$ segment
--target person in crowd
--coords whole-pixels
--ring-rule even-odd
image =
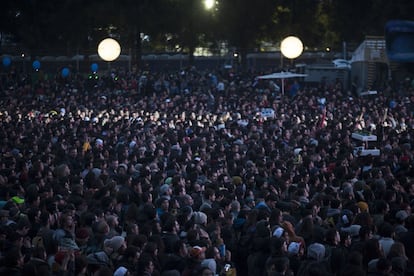
[[[254,79],[260,72],[254,70],[247,72],[186,68],[179,72],[131,71],[115,67],[91,81],[76,73],[63,80],[60,75],[34,78],[20,72],[2,74],[0,81],[0,219],[0,270],[4,275],[30,270],[34,261],[45,260],[53,273],[91,274],[95,272],[114,274],[136,273],[140,275],[158,275],[171,266],[163,262],[164,255],[179,260],[179,272],[200,273],[202,259],[211,259],[219,237],[226,246],[225,260],[238,275],[245,275],[251,271],[258,275],[283,275],[311,261],[319,264],[328,262],[329,254],[322,254],[317,244],[325,244],[325,233],[335,248],[344,246],[349,252],[345,266],[352,267],[355,274],[361,269],[387,272],[390,266],[382,259],[385,255],[368,253],[376,248],[373,243],[385,235],[380,225],[390,223],[397,234],[387,253],[389,257],[396,242],[402,242],[407,256],[405,272],[409,276],[414,271],[412,201],[414,197],[413,89],[401,86],[379,88],[377,97],[363,96],[350,98],[343,85],[295,85],[295,97],[279,97],[267,88],[267,81]],[[352,133],[378,134],[380,156],[363,156],[355,149],[359,144]],[[287,256],[303,248],[304,256],[295,260],[277,256],[269,246],[274,238],[286,240]],[[349,241],[335,241],[337,230],[347,231],[352,237],[351,246],[346,246]],[[273,118],[264,118],[259,108],[273,108]],[[403,263],[397,258],[391,270],[401,269]],[[63,254],[61,248],[70,246],[71,254]],[[322,273],[324,265],[317,265],[314,272]],[[338,265],[339,275],[350,275]],[[46,258],[38,251],[37,247],[44,247]],[[59,270],[54,271],[53,263],[59,263]],[[222,269],[217,269],[206,273],[221,273]],[[364,256],[361,262],[356,252]],[[391,99],[398,107],[390,106]]]

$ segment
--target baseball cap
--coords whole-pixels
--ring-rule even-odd
[[[119,266],[121,267],[118,267],[115,271],[113,275],[116,276],[123,276],[127,275],[128,269],[123,266]]]
[[[285,230],[281,227],[277,227],[273,232],[273,236],[275,236],[279,238],[283,235],[284,231]]]
[[[314,243],[310,245],[309,244],[307,255],[308,257],[313,259],[319,262],[320,261],[325,257],[325,246],[322,244],[318,243]]]
[[[205,252],[206,248],[204,247],[197,246],[193,246],[190,250],[189,252],[189,256],[193,258],[198,258],[201,254]]]
[[[397,219],[401,221],[403,221],[407,218],[408,218],[409,215],[408,214],[405,210],[401,210],[397,212],[395,216],[396,218]]]
[[[301,246],[301,243],[297,242],[291,242],[288,247],[288,252],[291,254],[298,254],[300,250]]]
[[[13,199],[11,200],[17,204],[22,204],[26,201],[24,199],[18,196],[14,196],[10,199]]]

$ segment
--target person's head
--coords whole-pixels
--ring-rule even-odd
[[[400,224],[405,224],[405,220],[409,217],[409,213],[405,210],[400,210],[396,212],[395,217],[397,223]]]
[[[274,262],[274,270],[278,273],[282,274],[283,275],[289,269],[290,263],[289,258],[285,258],[281,257],[283,258],[275,258],[273,264]]]
[[[341,240],[340,237],[340,235],[337,229],[335,228],[330,228],[326,231],[325,235],[325,239],[327,243],[331,245],[335,245],[335,246],[339,244]]]
[[[186,244],[183,240],[179,239],[181,240],[177,240],[173,245],[173,252],[178,255],[183,257],[187,257],[188,255],[188,248]]]
[[[359,236],[360,240],[364,241],[372,238],[373,234],[373,231],[372,226],[364,225],[363,227],[362,225],[359,231]]]
[[[106,221],[104,220],[100,220],[93,224],[93,228],[96,235],[97,234],[101,236],[104,236],[109,233],[110,229],[110,228]]]
[[[203,212],[199,211],[197,212],[193,212],[193,216],[192,217],[194,221],[195,224],[202,225],[206,225],[208,218],[206,214]]]
[[[342,204],[341,206],[341,201],[339,199],[333,198],[330,203],[331,207],[332,208],[336,209],[341,208]]]
[[[189,257],[195,260],[201,261],[205,259],[206,258],[205,253],[206,247],[194,246],[190,248],[189,253]]]
[[[72,229],[73,226],[75,222],[74,221],[72,214],[69,213],[65,213],[60,216],[60,222],[61,228],[66,229]]]
[[[206,200],[215,201],[216,197],[216,193],[214,189],[210,188],[206,188],[204,192],[204,197]]]
[[[270,194],[266,196],[265,199],[266,204],[269,208],[274,209],[278,200],[277,196],[274,194]]]
[[[271,231],[269,223],[267,220],[264,219],[259,221],[256,224],[256,229],[255,236],[257,237],[270,238],[271,236]]]
[[[131,275],[129,271],[126,267],[122,266],[120,266],[114,271],[113,276],[127,276]]]
[[[401,257],[405,259],[407,258],[405,250],[405,248],[404,244],[398,241],[396,241],[391,245],[390,250],[387,256],[389,258],[397,257]]]
[[[157,199],[156,203],[157,207],[163,210],[168,211],[169,207],[169,202],[168,198],[164,197],[159,197],[161,198]]]
[[[270,221],[271,225],[280,224],[283,220],[283,216],[282,211],[278,208],[276,208],[272,210],[269,218],[269,223]]]
[[[90,237],[90,233],[88,229],[86,228],[77,228],[75,232],[75,240],[78,245],[86,245],[88,242]]]
[[[24,216],[21,216],[17,221],[16,225],[16,229],[15,229],[20,235],[25,236],[27,235],[31,228],[31,224],[28,218]]]
[[[110,253],[111,254],[115,252],[120,253],[121,253],[125,250],[126,246],[126,242],[124,237],[120,236],[115,236],[107,240],[106,238],[104,241],[104,246]]]
[[[288,254],[291,256],[295,256],[302,257],[304,255],[305,251],[304,244],[301,242],[290,242],[288,248]]]
[[[118,216],[114,215],[108,215],[106,218],[106,220],[108,224],[111,228],[114,228],[118,226],[119,222]]]
[[[382,214],[386,214],[389,210],[389,204],[384,200],[377,200],[375,203],[375,210],[374,208],[375,213]]]
[[[384,254],[380,242],[379,244],[379,240],[375,238],[371,238],[373,239],[370,239],[365,242],[364,251],[364,260],[365,264],[368,264],[368,262],[374,259],[380,258],[384,256]]]
[[[231,203],[231,211],[234,212],[239,212],[241,207],[240,202],[236,200],[233,200]]]
[[[179,230],[179,225],[177,219],[173,216],[169,216],[163,225],[163,230],[167,232],[172,232],[177,233]]]
[[[0,210],[0,224],[2,225],[6,223],[8,221],[9,217],[9,211],[7,210]]]
[[[397,197],[397,194],[395,190],[391,189],[387,189],[385,192],[384,196],[384,200],[387,202],[395,202]],[[388,210],[389,212],[389,207]]]
[[[272,258],[268,258],[265,264],[265,268],[267,273],[267,275],[275,275],[273,274],[280,275],[285,275],[286,272],[289,268],[290,263],[289,258],[285,257],[270,257]]]
[[[172,190],[170,186],[171,185],[166,184],[162,184],[164,185],[161,185],[160,190],[160,196],[171,196],[172,194]]]
[[[308,209],[309,209],[312,215],[312,217],[313,217],[317,216],[320,211],[321,205],[321,203],[317,200],[313,200],[307,204],[306,207]]]
[[[368,206],[367,202],[363,201],[359,201],[357,204],[358,207],[360,212],[363,213],[369,213],[369,204]]]
[[[313,243],[309,245],[307,249],[307,257],[310,259],[315,260],[319,262],[325,257],[326,250],[324,245],[319,243]]]
[[[148,256],[143,255],[143,256],[140,257],[138,264],[139,269],[139,273],[143,273],[142,274],[145,272],[151,274],[153,273],[154,269],[154,264],[151,258]]]
[[[134,234],[138,235],[139,233],[139,228],[138,224],[134,223],[128,223],[126,226],[126,231],[127,235],[130,234]]]
[[[206,249],[205,254],[206,259],[214,259],[219,260],[220,258],[220,253],[219,249],[215,246],[210,246]]]
[[[124,251],[122,255],[123,259],[129,263],[130,264],[134,264],[135,266],[138,262],[139,258],[141,254],[141,249],[138,247],[133,245],[129,245]]]
[[[341,240],[340,242],[343,246],[348,248],[351,245],[352,241],[352,237],[350,233],[345,231],[341,231],[340,234],[340,240]]]
[[[190,206],[190,207],[194,205],[194,199],[190,196],[192,195],[186,194],[182,196],[182,205],[185,206]]]
[[[393,238],[395,231],[394,233],[394,229],[393,225],[388,222],[383,222],[379,227],[379,235],[383,237],[392,238]]]
[[[150,241],[146,243],[143,249],[143,253],[146,253],[152,256],[157,256],[158,254],[158,247],[157,243],[153,242],[154,241]]]
[[[372,216],[371,216],[369,212],[360,212],[355,215],[354,220],[352,224],[356,224],[362,226],[360,227],[367,226],[372,226],[374,225]]]

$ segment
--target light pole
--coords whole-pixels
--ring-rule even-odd
[[[282,40],[280,49],[282,54],[281,57],[281,67],[283,71],[283,57],[285,57],[291,60],[291,61],[301,55],[303,51],[303,44],[301,40],[297,37],[293,36],[289,36]]]

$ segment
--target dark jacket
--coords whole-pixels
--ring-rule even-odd
[[[22,273],[23,275],[40,276],[47,276],[52,275],[51,269],[48,263],[44,260],[37,258],[32,258],[23,266]]]

